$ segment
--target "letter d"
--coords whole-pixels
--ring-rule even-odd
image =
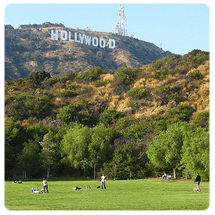
[[[113,39],[109,39],[109,48],[110,48],[114,49],[115,47],[115,40]]]

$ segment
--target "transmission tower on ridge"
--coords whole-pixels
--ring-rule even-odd
[[[114,25],[113,30],[114,28],[114,33],[118,35],[127,36],[127,27],[125,19],[126,17],[124,11],[124,5],[122,4],[120,4],[119,13],[119,21]]]

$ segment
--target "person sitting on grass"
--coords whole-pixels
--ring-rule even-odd
[[[163,179],[167,178],[167,175],[164,171]]]

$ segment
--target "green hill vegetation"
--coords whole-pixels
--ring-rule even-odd
[[[184,56],[174,55],[155,61],[148,65],[135,69],[125,66],[119,67],[115,72],[102,70],[101,67],[94,67],[78,74],[70,73],[63,77],[52,76],[46,71],[40,70],[29,74],[28,78],[9,81],[5,81],[5,178],[26,176],[39,178],[46,174],[53,177],[71,176],[69,177],[93,177],[93,166],[96,162],[105,164],[100,171],[104,171],[109,178],[113,178],[114,171],[111,164],[117,164],[117,179],[156,177],[165,171],[170,174],[175,174],[179,177],[183,177],[187,174],[194,177],[197,170],[204,179],[208,180],[209,174],[209,53],[198,50],[194,50]]]

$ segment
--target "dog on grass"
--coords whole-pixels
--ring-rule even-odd
[[[83,188],[76,187],[71,189],[75,190],[79,190]]]
[[[195,188],[193,189],[195,193],[196,190],[196,192],[200,192],[202,190],[199,188]]]
[[[93,187],[91,186],[87,186],[86,189],[91,189]]]
[[[99,186],[98,186],[97,189],[101,187]]]

